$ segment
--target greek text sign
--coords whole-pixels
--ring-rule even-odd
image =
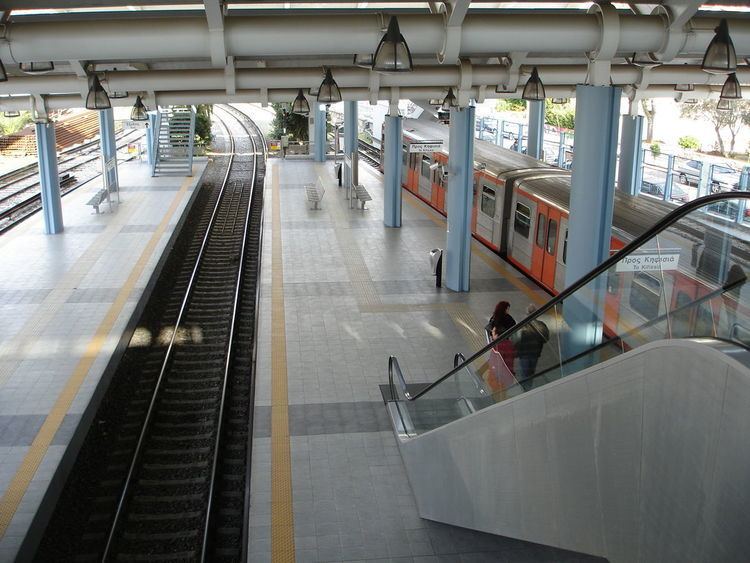
[[[678,266],[680,254],[679,250],[667,250],[659,253],[649,254],[635,254],[625,257],[616,264],[616,272],[632,272],[662,270],[676,270]]]
[[[443,141],[424,141],[426,142],[412,143],[409,146],[409,153],[417,153],[436,152],[442,150],[443,146]]]

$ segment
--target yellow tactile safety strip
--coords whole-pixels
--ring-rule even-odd
[[[0,502],[0,538],[3,537],[33,477],[44,457],[53,439],[90,368],[106,341],[107,337],[128,299],[133,288],[138,280],[184,195],[194,178],[187,178],[176,195],[165,215],[142,252],[139,258],[86,348],[68,381],[51,409],[9,485]]]
[[[295,562],[294,521],[293,512],[291,461],[288,410],[288,388],[284,298],[279,177],[278,166],[274,166],[272,176],[272,307],[271,344],[272,348],[271,379],[271,469],[272,473],[271,490],[271,557],[274,562]]]
[[[484,334],[484,322],[478,319],[471,309],[462,303],[449,303],[444,305],[445,309],[465,341],[470,344],[469,350],[477,351],[483,347],[486,343],[486,338]]]

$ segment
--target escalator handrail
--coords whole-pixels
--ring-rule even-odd
[[[502,333],[494,340],[483,347],[460,364],[415,394],[406,396],[407,400],[412,401],[421,397],[488,351],[499,341],[508,339],[511,335],[541,316],[607,270],[626,256],[637,250],[646,242],[687,215],[696,210],[721,201],[741,199],[750,200],[750,192],[725,192],[705,196],[684,204],[673,211],[617,252],[612,255],[598,266],[575,282],[523,320]]]

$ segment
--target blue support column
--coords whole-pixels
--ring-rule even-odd
[[[46,234],[56,234],[64,231],[57,159],[55,127],[53,123],[35,123],[41,192],[42,206]]]
[[[157,126],[157,112],[149,112],[148,115],[147,140],[147,150],[148,166],[153,167],[155,160],[156,147],[155,146],[155,140],[158,134],[155,130]]]
[[[312,105],[313,106],[314,120],[314,127],[313,154],[315,162],[324,162],[326,158],[326,117],[327,113],[324,105],[319,104],[316,100]]]
[[[644,116],[623,115],[622,120],[622,130],[620,138],[620,158],[618,178],[618,190],[634,196],[639,194],[642,179],[643,155],[642,149],[643,127]]]
[[[559,136],[558,159],[558,167],[563,168],[565,163],[565,133],[560,131]]]
[[[470,279],[471,246],[471,220],[473,197],[473,140],[475,107],[451,110],[449,138],[449,174],[447,198],[447,227],[444,280],[446,287],[455,291],[469,291]]]
[[[739,180],[739,191],[747,191],[750,186],[750,166],[744,166],[741,172]],[[745,220],[746,200],[738,200],[738,213],[735,221],[742,224]]]
[[[517,123],[517,139],[516,146],[515,150],[520,153],[522,152],[523,146],[523,127],[524,127],[522,123]]]
[[[358,114],[357,101],[346,101],[344,104],[344,151],[347,156],[350,156],[352,152],[356,151],[358,146]],[[351,185],[351,174],[347,170],[344,179],[345,185]]]
[[[101,151],[105,162],[115,158],[116,160],[116,143],[114,125],[113,109],[99,110],[100,143]],[[107,176],[107,186],[109,186],[111,191],[117,191],[117,171],[116,167],[106,172]]]
[[[401,227],[402,207],[402,190],[401,186],[402,168],[402,132],[403,118],[397,115],[386,115],[385,119],[384,160],[384,223],[386,227]]]
[[[568,237],[568,248],[565,278],[565,287],[570,285],[585,275],[609,256],[614,199],[614,189],[621,89],[614,87],[578,85],[576,89],[576,125],[571,185]],[[602,279],[591,283],[586,290],[566,301],[564,309],[565,319],[571,329],[565,344],[567,357],[590,348],[601,340],[606,280]]]
[[[527,154],[537,159],[542,159],[544,135],[545,102],[543,101],[528,101],[529,118],[528,131],[528,141]]]
[[[674,177],[673,178],[675,156],[670,154],[668,158],[667,170],[665,178],[664,201],[671,201],[671,197]]]

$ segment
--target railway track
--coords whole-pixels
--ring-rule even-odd
[[[223,121],[230,140],[235,137],[228,155],[216,157],[227,169],[211,193],[195,222],[186,222],[191,235],[173,250],[185,256],[172,279],[161,284],[170,293],[155,300],[158,312],[148,312],[153,318],[144,321],[154,336],[149,347],[130,346],[123,360],[121,377],[104,399],[76,465],[36,556],[37,561],[73,556],[80,561],[238,561],[246,559],[249,499],[249,460],[252,413],[258,278],[261,249],[265,142],[246,116],[227,106],[217,106],[215,116]]]
[[[38,172],[38,165],[33,164],[0,177],[10,181],[4,185],[0,185],[0,235],[17,224],[28,218],[41,208],[41,194],[39,189]],[[73,152],[83,152],[76,156],[58,161],[58,166],[68,163],[72,163],[58,171],[61,179],[68,178],[67,182],[61,181],[61,197],[102,175],[98,168],[99,154],[91,155],[99,144],[98,140],[69,150]],[[121,134],[117,142],[117,149],[122,148],[143,134],[138,131]],[[85,178],[73,177],[74,170],[80,175],[82,171]]]
[[[360,139],[358,142],[358,149],[360,157],[364,159],[369,165],[377,169],[380,164],[380,150],[374,146]]]

